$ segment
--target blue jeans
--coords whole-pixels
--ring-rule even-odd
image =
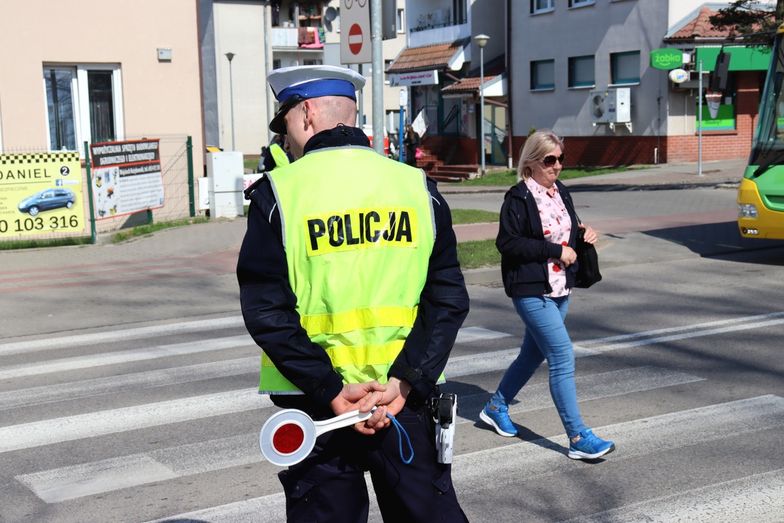
[[[582,421],[577,401],[574,377],[575,365],[573,347],[564,323],[568,308],[569,296],[554,298],[540,296],[525,296],[512,299],[518,313],[527,327],[519,355],[506,371],[491,402],[497,405],[505,405],[517,395],[543,361],[547,359],[549,370],[549,384],[550,392],[567,435],[571,438],[587,428]]]

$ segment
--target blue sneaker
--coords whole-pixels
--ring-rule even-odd
[[[517,435],[517,431],[508,414],[508,408],[506,405],[498,406],[489,401],[480,413],[479,417],[483,421],[494,428],[499,435],[506,437],[513,437]]]
[[[585,459],[587,460],[596,459],[609,453],[616,449],[613,441],[608,440],[604,440],[596,436],[591,429],[586,429],[579,433],[580,439],[576,442],[570,442],[568,457],[572,459]]]

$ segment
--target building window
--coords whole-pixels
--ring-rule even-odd
[[[83,141],[94,143],[122,139],[122,126],[120,68],[112,66],[77,66],[75,67],[43,67],[43,77],[46,95],[49,144],[50,150],[79,150],[79,144]]]
[[[405,11],[402,7],[397,9],[396,24],[396,31],[399,33],[405,33]]]
[[[71,69],[51,68],[44,68],[44,79],[47,101],[48,126],[49,130],[49,144],[50,150],[77,150],[76,145],[77,140],[76,129],[76,103],[74,97],[76,89],[76,79],[75,70]]]
[[[555,88],[554,77],[554,60],[547,60],[531,61],[531,90],[552,90]]]
[[[640,51],[628,51],[630,52],[611,53],[610,57],[611,67],[611,85],[637,84],[640,82]]]
[[[569,0],[569,8],[576,8],[583,7],[595,4],[595,0]]]
[[[303,65],[308,66],[319,65],[323,65],[323,60],[321,59],[304,59],[303,61]]]
[[[594,70],[594,55],[571,57],[568,60],[568,86],[571,88],[592,87],[595,85]]]
[[[554,10],[554,0],[530,0],[530,13],[535,14],[549,12]]]
[[[386,59],[385,61],[384,59],[384,69],[385,73],[384,77],[385,77],[384,81],[385,85],[390,85],[390,81],[388,76],[386,72],[391,66],[394,60],[390,59]]]
[[[114,103],[112,84],[112,71],[87,71],[88,82],[90,123],[92,142],[103,142],[112,141],[116,140],[115,127],[114,111],[113,107]]]
[[[467,23],[466,0],[452,0],[452,12],[453,16],[452,25],[461,25]]]

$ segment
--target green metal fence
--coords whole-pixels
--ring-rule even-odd
[[[95,242],[98,235],[137,225],[177,220],[195,216],[196,212],[192,141],[189,135],[158,135],[146,137],[132,137],[117,143],[95,145],[106,150],[120,150],[130,142],[157,143],[155,162],[145,170],[143,162],[135,164],[131,160],[123,178],[122,168],[110,168],[85,161],[97,149],[84,142],[81,161],[77,152],[52,152],[29,149],[0,153],[0,248],[15,248],[21,246]],[[141,199],[142,209],[127,203],[148,190],[151,183],[162,196],[149,206]],[[140,183],[118,184],[118,180],[144,180]],[[113,205],[111,198],[122,199],[123,205]],[[135,178],[134,165],[141,176]],[[123,198],[116,198],[121,191]]]

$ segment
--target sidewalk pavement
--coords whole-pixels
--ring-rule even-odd
[[[221,270],[232,271],[246,225],[243,219],[231,220],[215,220],[200,225],[166,230],[117,245],[108,244],[109,234],[101,235],[97,244],[49,249],[22,249],[0,253],[7,276],[31,270],[42,271],[51,266],[52,257],[56,256],[59,264],[75,268],[113,262],[126,263],[131,259],[141,263],[158,260],[192,258],[194,264],[202,264],[202,259],[221,259]],[[745,164],[744,159],[719,162],[705,162],[702,177],[697,176],[696,164],[667,164],[565,181],[571,190],[641,190],[659,188],[681,188],[699,186],[717,186],[739,183]],[[497,223],[455,225],[458,241],[482,240],[496,238]],[[465,186],[456,184],[440,183],[439,188],[443,194],[493,192],[504,193],[509,187]],[[499,268],[466,270],[466,277],[470,284],[487,281],[486,273],[492,273],[492,281],[498,280],[500,273]],[[0,292],[3,286],[0,281]]]
[[[746,160],[735,159],[723,161],[703,162],[702,175],[697,175],[697,163],[665,164],[575,179],[565,180],[564,184],[572,191],[601,190],[632,190],[679,189],[697,187],[736,187],[739,183],[746,166]],[[455,225],[455,229],[458,241],[474,241],[495,238],[497,231],[497,223],[479,223],[473,224]],[[453,194],[487,193],[506,192],[509,187],[493,186],[462,186],[454,184],[441,183],[438,188],[444,195]]]
[[[702,175],[698,175],[698,164],[691,163],[664,164],[599,175],[567,180],[563,183],[572,191],[650,190],[681,189],[699,187],[738,187],[747,163],[746,159],[703,162]],[[498,230],[498,223],[474,223],[454,226],[458,242],[486,240],[495,238]],[[455,184],[440,183],[438,188],[443,195],[458,194],[505,192],[509,187],[493,186],[462,186]],[[500,278],[500,269],[496,267],[463,270],[468,284],[497,282]]]
[[[599,188],[635,190],[674,188],[683,188],[705,186],[720,186],[728,184],[737,185],[742,177],[747,164],[746,158],[720,161],[703,162],[702,175],[697,175],[698,167],[696,163],[677,163],[648,166],[617,172],[567,180],[563,183],[572,190],[602,190]],[[458,184],[439,183],[439,191],[444,194],[495,192],[505,192],[509,187],[493,186],[462,186]]]

